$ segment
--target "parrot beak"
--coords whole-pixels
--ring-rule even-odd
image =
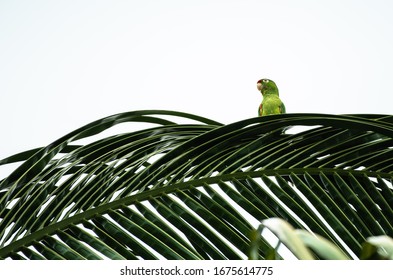
[[[261,91],[263,86],[262,87],[262,83],[258,81],[257,86],[258,91]]]

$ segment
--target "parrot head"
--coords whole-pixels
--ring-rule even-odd
[[[273,94],[277,94],[278,96],[278,89],[274,81],[267,79],[261,79],[257,81],[257,88],[264,96],[266,93]]]

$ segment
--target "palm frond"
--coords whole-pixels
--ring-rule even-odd
[[[291,226],[319,236],[337,247],[341,255],[350,258],[361,255],[363,243],[371,236],[384,235],[393,236],[393,189],[392,184],[393,156],[393,117],[382,115],[354,115],[288,114],[253,118],[226,125],[202,117],[180,112],[149,110],[123,113],[95,121],[68,134],[47,146],[18,154],[0,161],[0,165],[19,162],[20,166],[0,182],[0,258],[25,259],[240,259],[247,258],[254,233],[262,220],[275,217],[286,220]],[[262,258],[269,258],[276,245],[262,238],[257,254]],[[111,129],[120,124],[142,123],[143,128],[112,134]],[[313,245],[306,233],[301,237]],[[286,258],[279,251],[276,258]]]

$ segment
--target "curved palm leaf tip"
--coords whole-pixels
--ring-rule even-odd
[[[72,132],[45,147],[19,154],[0,161],[2,165],[20,161],[20,166],[0,182],[0,258],[25,259],[227,259],[247,259],[250,251],[250,240],[261,221],[277,216],[302,231],[298,238],[282,238],[279,228],[280,223],[263,222],[268,231],[260,229],[261,237],[253,248],[253,258],[287,258],[287,253],[296,258],[329,258],[314,246],[336,246],[331,255],[343,258],[357,258],[363,251],[362,246],[370,236],[392,235],[392,203],[393,131],[392,116],[374,115],[341,116],[314,114],[288,114],[249,119],[226,125],[194,115],[169,111],[139,111],[120,114],[96,121]],[[139,122],[146,128],[110,135],[110,128],[120,123],[128,124]],[[327,242],[318,242],[310,238],[307,232],[315,234]],[[305,245],[292,245],[291,240],[299,241],[299,237]],[[266,234],[272,231],[279,239],[273,239]]]

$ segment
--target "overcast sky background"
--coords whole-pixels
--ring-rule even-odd
[[[121,112],[146,109],[163,109],[189,112],[227,123],[256,116],[261,97],[256,88],[256,81],[261,78],[269,78],[276,81],[288,113],[320,113],[341,114],[364,113],[391,114],[393,86],[393,2],[378,0],[331,0],[327,1],[253,0],[138,1],[85,1],[14,1],[0,0],[0,108],[1,136],[0,159],[21,151],[47,145],[65,134],[97,119]]]

